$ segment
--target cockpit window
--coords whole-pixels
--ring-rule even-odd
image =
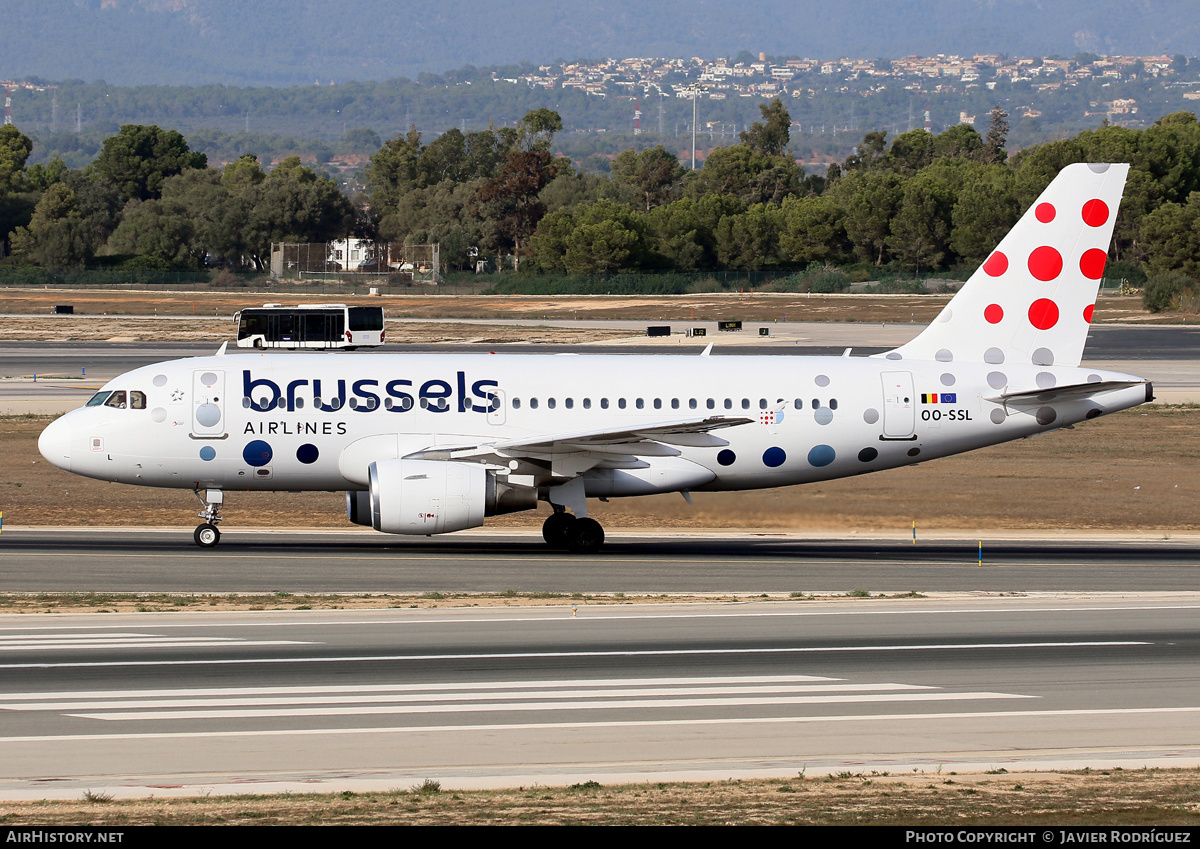
[[[130,406],[132,409],[141,410],[146,408],[146,398],[144,393],[140,391],[130,391]]]
[[[127,407],[126,392],[118,390],[112,393],[104,405],[109,407],[123,409]]]
[[[102,391],[95,394],[86,404],[87,407],[102,405],[111,393],[108,391]]]

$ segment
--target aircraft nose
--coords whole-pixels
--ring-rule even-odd
[[[39,450],[45,459],[54,465],[70,472],[71,461],[72,427],[63,417],[53,422],[44,429],[39,438],[38,443]]]

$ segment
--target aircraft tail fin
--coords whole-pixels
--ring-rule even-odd
[[[1125,164],[1080,164],[1065,167],[932,323],[912,341],[880,356],[895,360],[908,359],[971,362],[1079,366],[1129,166]]]

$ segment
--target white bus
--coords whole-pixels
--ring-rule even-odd
[[[237,342],[238,347],[266,348],[315,349],[341,348],[350,349],[383,345],[385,340],[383,308],[370,306],[350,306],[343,304],[302,304],[288,308],[280,304],[266,304],[260,308],[245,308],[234,315],[238,325]]]

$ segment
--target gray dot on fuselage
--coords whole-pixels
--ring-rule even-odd
[[[1002,350],[995,347],[990,347],[984,353],[984,361],[989,364],[1000,364],[1004,363],[1005,358]]]
[[[886,359],[891,360],[902,360],[902,355],[898,353],[893,351],[886,354]]]
[[[1096,173],[1105,173],[1109,169],[1110,165],[1106,163],[1089,163],[1087,168]]]
[[[943,373],[940,379],[942,384],[947,387],[955,385],[955,375],[948,373]]]
[[[814,420],[821,425],[826,425],[832,422],[833,418],[833,413],[831,409],[822,405],[814,413]]]
[[[939,349],[935,355],[935,360],[939,362],[952,362],[954,358],[952,352],[947,349]]]
[[[830,380],[827,376],[822,374],[815,377],[815,382],[817,386],[821,387],[825,387],[829,385]]]
[[[1045,406],[1038,409],[1035,415],[1038,424],[1045,426],[1054,422],[1057,417],[1056,411],[1051,406]]]
[[[1008,381],[1006,374],[994,370],[987,375],[987,381],[990,387],[994,389],[1002,389],[1007,385]]]
[[[995,424],[1002,424],[1006,418],[1006,414],[1002,408],[997,407],[991,410],[990,415],[991,421]]]
[[[1036,376],[1035,380],[1038,387],[1043,389],[1055,387],[1056,379],[1053,374],[1046,372],[1039,372]]]
[[[867,424],[875,424],[879,419],[879,411],[873,408],[867,408],[864,412],[863,416],[864,420]]]
[[[1032,361],[1034,365],[1049,366],[1054,365],[1054,357],[1053,352],[1046,348],[1042,347],[1035,350],[1032,355]]]

